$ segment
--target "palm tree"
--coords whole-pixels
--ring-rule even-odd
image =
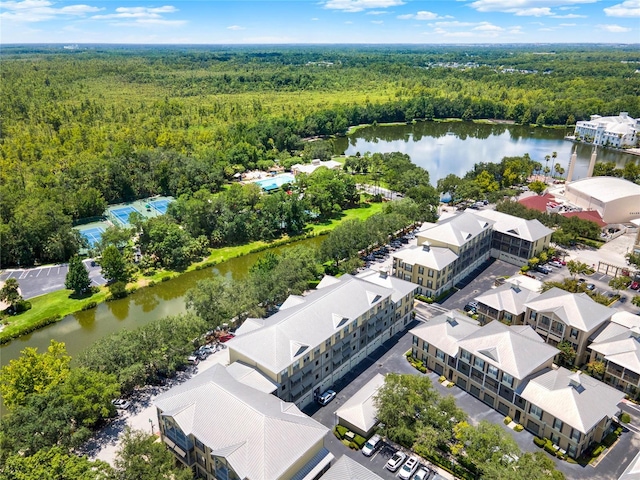
[[[545,158],[546,165],[544,170],[545,176],[545,182],[547,182],[547,175],[550,171],[548,164],[551,158],[549,155],[546,155]]]

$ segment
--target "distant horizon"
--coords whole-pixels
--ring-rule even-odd
[[[299,46],[363,46],[382,47],[405,46],[435,46],[439,47],[456,46],[500,47],[509,46],[586,46],[593,47],[602,46],[606,47],[615,46],[631,46],[640,45],[640,41],[631,43],[617,42],[606,43],[566,42],[533,42],[529,43],[523,42],[499,43],[395,43],[371,43],[367,42],[357,43],[278,43],[192,43],[125,43],[103,42],[33,42],[11,43],[3,43],[3,46],[22,46],[26,45],[33,46],[106,46],[197,46],[244,47]]]
[[[60,44],[137,45],[413,45],[583,44],[632,45],[640,43],[640,0],[354,0],[282,0],[278,1],[224,0],[170,0],[154,3],[143,0],[7,0],[0,3],[0,44],[5,45]]]

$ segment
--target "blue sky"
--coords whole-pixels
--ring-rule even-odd
[[[487,43],[640,43],[640,0],[346,0],[231,1],[147,0],[74,1],[38,0],[3,0],[0,4],[0,43],[119,43],[174,44],[280,44],[303,43],[414,43],[418,44]]]

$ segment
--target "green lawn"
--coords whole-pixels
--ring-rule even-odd
[[[4,321],[7,325],[0,333],[0,343],[4,343],[15,335],[21,335],[33,331],[34,326],[46,319],[55,316],[63,317],[81,310],[89,302],[101,303],[107,298],[107,288],[102,287],[99,292],[91,296],[80,299],[70,298],[70,290],[61,290],[45,294],[29,300],[32,305],[31,309],[19,315],[7,317]],[[232,258],[295,241],[304,237],[296,238],[284,237],[273,242],[257,241],[242,245],[212,249],[211,255],[207,258],[190,266],[186,271],[192,271],[203,265],[223,262]],[[309,225],[305,232],[305,236],[314,236],[327,234],[343,221],[357,218],[363,220],[382,211],[384,203],[364,204],[358,208],[346,210],[337,218],[322,223]],[[176,278],[180,273],[162,270],[149,277],[142,277],[128,286],[145,287],[150,281],[159,282],[164,277],[169,276]]]
[[[29,302],[33,305],[31,309],[18,315],[6,317],[2,322],[7,325],[0,334],[0,342],[4,343],[9,338],[16,334],[22,334],[31,331],[32,326],[50,317],[58,315],[61,317],[80,311],[84,306],[90,302],[102,303],[105,299],[107,294],[106,288],[102,287],[98,293],[79,299],[70,298],[71,290],[66,289],[53,292],[29,299]]]

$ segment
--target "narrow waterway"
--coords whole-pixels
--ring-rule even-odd
[[[52,339],[65,343],[69,354],[73,357],[81,351],[99,339],[124,328],[133,329],[165,316],[178,314],[185,311],[184,297],[187,291],[195,285],[197,281],[219,275],[235,279],[244,278],[255,261],[267,251],[263,251],[235,258],[206,269],[190,272],[170,281],[161,283],[149,288],[144,288],[123,299],[100,304],[97,308],[67,316],[59,322],[14,340],[0,348],[0,364],[4,366],[12,359],[17,358],[22,350],[27,347],[37,347],[40,352],[44,351]],[[301,245],[316,248],[321,244],[325,237],[321,236],[303,240],[273,248],[269,251],[276,253]]]

